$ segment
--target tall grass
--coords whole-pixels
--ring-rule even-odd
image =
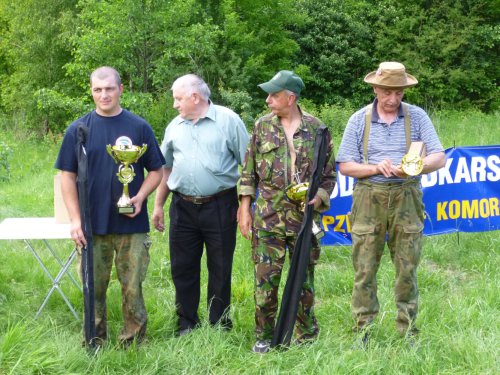
[[[56,291],[42,314],[35,320],[35,314],[51,284],[22,241],[0,241],[0,374],[319,374],[497,374],[499,369],[500,279],[497,271],[500,266],[500,231],[481,233],[463,233],[426,238],[419,275],[421,302],[418,324],[422,332],[415,346],[411,347],[396,334],[394,319],[396,312],[393,294],[394,270],[388,255],[383,257],[378,279],[381,312],[373,329],[371,342],[366,351],[352,349],[354,337],[351,332],[350,301],[353,275],[349,247],[324,247],[316,274],[317,301],[316,312],[321,328],[320,338],[309,346],[292,346],[288,351],[274,352],[261,356],[249,352],[254,340],[253,266],[251,262],[249,242],[239,236],[234,263],[232,298],[232,316],[235,326],[231,333],[215,329],[206,324],[191,334],[180,338],[175,338],[174,288],[170,277],[167,234],[152,232],[151,262],[144,288],[149,317],[147,342],[124,351],[117,346],[116,337],[121,327],[121,300],[119,284],[114,273],[108,294],[110,341],[94,357],[81,348],[81,321],[76,321]],[[53,216],[53,164],[58,151],[59,139],[38,140],[3,127],[1,140],[13,149],[10,182],[0,182],[0,220],[10,217]],[[436,113],[432,116],[445,147],[456,145],[498,144],[500,132],[498,116],[475,113]],[[82,293],[65,277],[60,286],[78,311],[82,311]],[[50,241],[55,249],[64,259],[72,248],[69,241]],[[200,314],[206,320],[205,306],[207,274],[205,268],[202,272],[202,296]],[[54,273],[58,267],[38,242],[34,241],[49,269]]]

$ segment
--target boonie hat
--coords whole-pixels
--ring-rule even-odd
[[[365,76],[364,81],[365,82],[373,86],[384,88],[406,88],[415,86],[418,82],[416,78],[405,71],[405,67],[403,64],[396,62],[382,62],[377,70],[370,73]]]
[[[261,89],[268,93],[275,93],[284,90],[288,90],[293,92],[299,95],[302,90],[305,86],[301,78],[292,71],[287,70],[283,70],[279,72],[269,81],[258,85]]]

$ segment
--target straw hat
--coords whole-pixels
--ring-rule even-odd
[[[382,62],[379,66],[378,70],[370,73],[365,76],[364,81],[365,82],[373,86],[384,88],[407,88],[415,86],[418,82],[416,78],[405,71],[405,67],[403,64],[396,62]]]

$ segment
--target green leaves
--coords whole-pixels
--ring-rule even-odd
[[[402,62],[419,80],[419,85],[406,93],[406,100],[425,107],[479,108],[484,111],[496,111],[499,105],[498,80],[500,65],[497,61],[500,32],[496,2],[492,0],[444,1],[439,2],[407,0],[237,0],[20,0],[16,1],[0,0],[0,108],[10,115],[23,116],[25,127],[43,134],[60,131],[91,102],[88,90],[90,72],[102,65],[114,66],[121,74],[127,96],[123,99],[151,122],[157,135],[161,136],[164,127],[176,113],[171,109],[170,88],[175,78],[187,73],[200,74],[211,87],[214,101],[231,107],[243,116],[246,124],[250,127],[255,117],[265,109],[264,94],[257,86],[282,69],[294,69],[307,84],[302,96],[316,106],[338,106],[358,108],[374,97],[370,88],[362,79],[382,61],[394,60]]]

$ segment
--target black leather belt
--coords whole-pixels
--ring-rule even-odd
[[[236,186],[228,189],[219,192],[213,195],[207,196],[189,196],[178,192],[174,192],[174,193],[179,195],[181,198],[194,204],[199,205],[207,203],[213,201],[217,198],[223,196],[232,192],[236,190]]]

